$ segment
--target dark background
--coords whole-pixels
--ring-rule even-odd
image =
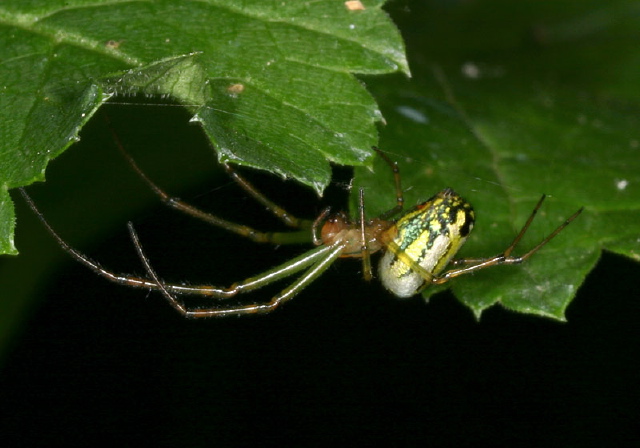
[[[41,297],[17,333],[0,372],[0,438],[3,446],[104,445],[218,446],[321,445],[354,442],[402,446],[430,443],[439,446],[601,446],[628,444],[637,439],[639,334],[638,265],[606,252],[567,311],[568,324],[512,313],[497,307],[486,312],[479,323],[452,295],[440,294],[426,304],[418,298],[398,302],[376,282],[364,283],[359,262],[341,260],[297,298],[272,315],[195,321],[182,318],[158,295],[111,284],[66,257],[17,196],[19,225],[17,240],[22,255],[11,263],[34,264],[44,256],[57,267],[39,278],[20,278]],[[62,237],[117,272],[143,272],[128,238],[125,223],[133,220],[153,265],[166,281],[226,284],[272,267],[307,248],[259,246],[163,208],[119,156],[100,115],[83,132],[81,143],[52,164],[45,184],[28,189]],[[261,228],[272,228],[278,223],[242,193],[214,166],[212,153],[197,126],[187,126],[185,112],[173,107],[107,106],[115,128],[147,173],[164,187],[216,214]],[[300,216],[314,218],[325,205],[344,207],[347,194],[340,183],[349,179],[349,170],[339,170],[337,183],[321,201],[303,187],[266,175],[247,174],[266,193]],[[254,296],[258,301],[279,290],[278,286]]]

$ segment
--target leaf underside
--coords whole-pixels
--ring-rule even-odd
[[[4,88],[0,101],[0,121],[2,128],[0,211],[0,239],[3,252],[13,253],[13,208],[6,190],[43,180],[46,164],[77,140],[80,129],[104,102],[113,96],[146,95],[169,99],[188,106],[209,137],[221,160],[250,166],[295,179],[321,193],[331,179],[330,162],[347,165],[370,164],[370,147],[378,140],[374,124],[382,118],[374,100],[353,74],[381,74],[400,70],[408,73],[402,40],[388,16],[380,9],[383,1],[370,1],[364,10],[349,10],[343,1],[291,2],[256,0],[239,3],[231,0],[124,2],[86,0],[25,2],[8,0],[0,4],[0,84]]]

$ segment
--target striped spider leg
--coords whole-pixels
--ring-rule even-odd
[[[178,312],[187,317],[204,317],[268,313],[292,298],[317,278],[336,260],[341,257],[362,258],[364,279],[372,279],[370,255],[382,248],[380,234],[394,223],[385,219],[399,212],[404,204],[397,165],[389,160],[385,154],[374,148],[393,170],[396,187],[396,206],[377,219],[365,220],[364,193],[360,190],[359,218],[352,222],[344,212],[330,214],[330,209],[326,209],[313,221],[299,220],[261,194],[256,188],[228,165],[223,164],[226,171],[245,191],[291,228],[299,229],[292,232],[261,232],[249,227],[228,221],[201,210],[179,199],[170,196],[151,181],[140,169],[115,136],[117,144],[133,168],[165,204],[182,212],[257,242],[267,242],[277,244],[298,243],[304,240],[312,242],[316,247],[301,255],[261,274],[234,284],[227,288],[205,285],[188,286],[162,282],[144,252],[138,236],[130,222],[128,228],[135,247],[149,278],[123,274],[117,274],[101,266],[67,244],[46,221],[24,189],[20,189],[26,201],[61,247],[74,258],[102,277],[119,284],[137,288],[158,290]],[[222,301],[243,293],[247,293],[302,272],[301,276],[269,301],[225,306]],[[175,296],[196,295],[218,299],[215,306],[208,308],[189,308]]]

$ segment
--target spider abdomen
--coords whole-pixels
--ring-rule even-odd
[[[471,205],[451,189],[447,188],[425,202],[415,207],[399,218],[395,226],[387,232],[387,249],[380,262],[379,269],[379,276],[385,288],[401,299],[413,296],[429,285],[434,278],[443,271],[454,256],[465,242],[473,227],[474,221],[474,212]]]

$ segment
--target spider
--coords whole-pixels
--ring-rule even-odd
[[[339,258],[361,258],[364,280],[373,279],[371,255],[383,251],[377,274],[385,288],[399,298],[407,298],[415,295],[431,285],[445,283],[454,278],[493,266],[519,264],[533,255],[558,234],[582,212],[583,207],[567,219],[537,245],[521,256],[513,256],[512,252],[525,234],[546,196],[542,195],[523,227],[511,243],[503,252],[492,257],[452,259],[467,239],[473,227],[475,216],[471,205],[450,188],[444,189],[426,201],[401,214],[405,206],[398,165],[378,148],[372,147],[392,171],[395,184],[395,206],[376,218],[366,219],[364,191],[359,189],[358,219],[352,221],[345,212],[332,213],[328,207],[313,221],[298,219],[264,196],[250,183],[227,164],[221,164],[232,179],[253,198],[264,206],[286,225],[298,231],[267,233],[222,219],[167,194],[148,178],[125,150],[118,137],[113,135],[118,147],[132,167],[165,204],[179,211],[257,242],[278,244],[305,241],[313,241],[313,249],[261,274],[236,283],[227,288],[208,285],[189,286],[162,282],[145,253],[132,223],[128,222],[128,229],[134,246],[148,277],[112,273],[70,246],[53,230],[24,189],[20,189],[26,201],[61,247],[74,258],[102,277],[122,285],[159,291],[176,310],[184,316],[197,318],[201,317],[241,315],[271,312],[294,297],[317,278]],[[238,303],[226,305],[224,301],[239,294],[251,292],[277,281],[293,276],[302,273],[293,283],[266,302]],[[189,308],[175,296],[198,295],[216,299],[216,306],[202,308]]]

